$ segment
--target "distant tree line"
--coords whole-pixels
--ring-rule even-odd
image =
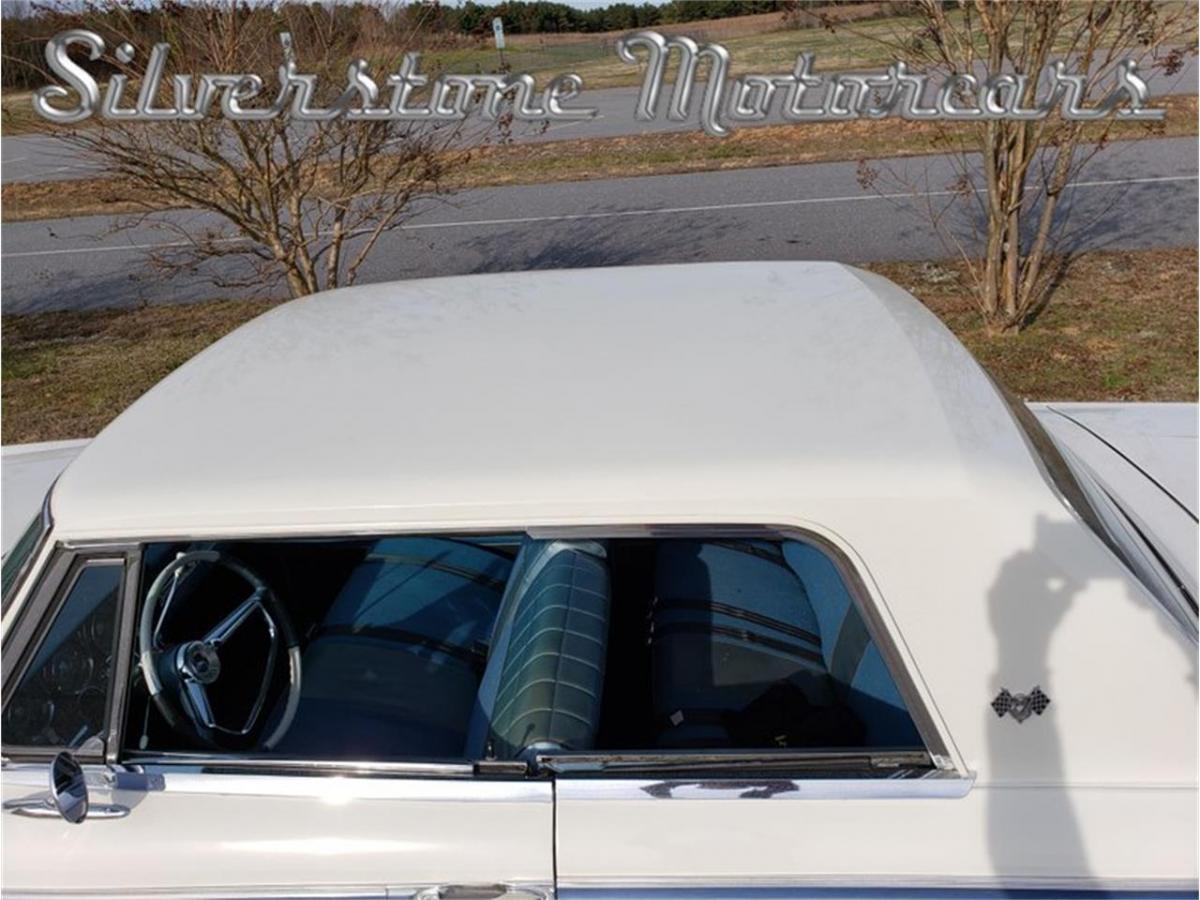
[[[452,27],[459,32],[468,34],[490,29],[491,18],[498,16],[504,21],[506,31],[525,34],[575,32],[589,33],[653,27],[659,25],[776,12],[782,13],[796,4],[779,0],[672,0],[664,4],[619,2],[600,8],[582,9],[556,2],[518,0],[489,4],[468,0],[460,7],[442,7],[442,13],[454,21]]]
[[[803,16],[806,11],[853,5],[852,0],[670,0],[664,4],[617,2],[604,7],[584,9],[548,0],[508,0],[496,3],[466,2],[459,6],[430,0],[380,0],[376,2],[264,3],[259,0],[221,1],[233,20],[257,23],[266,17],[293,28],[317,14],[353,45],[373,51],[402,46],[433,49],[490,36],[492,18],[500,16],[508,34],[597,33],[766,13],[779,13],[781,26],[801,15],[817,24],[817,16]],[[84,0],[32,0],[28,3],[7,0],[0,37],[4,65],[0,66],[0,86],[9,89],[31,89],[45,83],[44,42],[57,32],[87,23],[113,44],[127,39],[140,48],[171,39],[178,23],[189,22],[213,6],[212,0]],[[894,1],[875,5],[878,13],[893,13],[907,4]],[[104,61],[86,66],[101,76],[107,74]],[[304,36],[293,34],[299,47],[305,43]]]

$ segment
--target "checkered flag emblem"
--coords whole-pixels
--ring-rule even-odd
[[[1028,694],[1012,694],[1006,689],[1002,689],[991,704],[998,717],[1008,714],[1019,723],[1023,722],[1033,714],[1042,715],[1050,703],[1050,698],[1041,690],[1039,686],[1035,686]]]

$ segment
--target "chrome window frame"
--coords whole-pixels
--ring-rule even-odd
[[[114,725],[119,725],[114,716],[114,702],[117,692],[124,693],[124,688],[117,679],[125,646],[122,630],[130,593],[128,548],[97,547],[93,550],[75,550],[59,543],[42,568],[38,583],[19,611],[19,618],[4,640],[2,708],[6,709],[56,619],[85,569],[94,566],[121,566],[123,570],[121,586],[117,600],[117,626],[114,630],[113,663],[106,692],[105,718],[98,733],[70,752],[83,763],[99,763],[109,760],[109,748]],[[5,760],[37,761],[51,759],[64,748],[9,744],[3,743],[2,753]]]
[[[272,541],[377,539],[388,537],[452,535],[467,537],[525,534],[534,540],[750,538],[800,541],[816,547],[834,564],[897,686],[931,763],[919,776],[905,779],[914,784],[954,779],[965,793],[975,780],[953,745],[943,720],[936,715],[931,692],[918,689],[919,674],[910,668],[892,636],[862,573],[840,545],[812,528],[788,524],[664,524],[550,525],[479,528],[429,528],[406,530],[305,530],[294,533],[241,533],[234,535],[159,535],[102,542],[66,542],[60,549],[78,554],[119,553],[137,562],[129,566],[123,599],[120,645],[125,659],[113,668],[123,670],[123,681],[113,687],[104,760],[112,765],[177,768],[214,774],[296,774],[436,778],[529,778],[531,773],[517,775],[517,765],[487,760],[325,760],[211,752],[148,752],[124,749],[124,721],[128,708],[133,631],[140,594],[141,556],[145,544],[206,541]],[[615,772],[611,774],[589,774],[577,780],[628,781],[630,774]],[[865,785],[889,781],[886,774],[855,777],[848,771],[846,779]],[[731,753],[730,758],[756,757],[768,763],[775,751],[765,750],[760,753]],[[762,774],[758,777],[787,781],[790,773],[777,769]],[[726,780],[739,769],[731,768],[712,772],[712,779]],[[882,747],[869,755],[886,759],[890,753]],[[817,779],[806,779],[798,767],[797,783],[815,783]],[[940,786],[924,795],[945,795],[946,787]],[[635,778],[654,778],[642,771]],[[553,755],[566,761],[570,753]],[[578,777],[555,774],[555,779]],[[664,764],[672,754],[661,754]]]
[[[927,753],[930,767],[921,771],[933,777],[960,780],[968,789],[975,777],[966,769],[919,690],[916,677],[900,653],[859,568],[838,544],[812,529],[794,525],[667,524],[628,526],[585,526],[530,528],[527,532],[535,539],[599,540],[628,538],[691,539],[695,538],[793,540],[815,547],[833,563],[892,677]],[[773,765],[779,751],[764,749],[758,752],[736,751],[704,751],[709,758],[727,757],[732,765],[723,769],[714,761],[711,778],[722,780],[756,769],[755,761]],[[673,765],[678,754],[628,750],[547,753],[543,757],[549,764],[567,765],[573,756],[616,757],[635,752],[644,757],[659,757],[665,766]],[[636,775],[619,772],[571,775],[572,780],[652,778],[644,768]],[[886,758],[895,754],[884,748],[857,748],[846,756]],[[847,771],[847,780],[869,783],[886,779],[886,775],[854,776]],[[770,775],[760,772],[760,777],[787,781],[788,773],[781,768],[772,768]],[[832,757],[828,751],[814,750],[807,754],[803,751],[790,751],[798,760],[805,755]],[[797,762],[797,781],[807,784],[801,763]],[[685,781],[695,781],[695,777],[681,776]],[[913,753],[910,748],[897,753]]]

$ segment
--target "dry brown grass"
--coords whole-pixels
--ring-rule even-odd
[[[1014,338],[989,335],[969,302],[961,267],[953,263],[885,263],[869,266],[909,289],[933,310],[1001,381],[1026,398],[1048,400],[1197,400],[1197,251],[1188,249],[1091,253],[1078,258],[1059,287],[1047,312],[1026,332]],[[3,443],[92,436],[142,393],[206,345],[273,305],[262,301],[227,301],[136,309],[13,315],[3,317]]]
[[[827,161],[868,159],[945,152],[951,148],[938,141],[939,128],[935,123],[857,120],[837,122],[741,128],[725,139],[715,139],[697,131],[492,146],[476,151],[469,166],[448,178],[450,186],[460,188],[541,183],[763,167]],[[6,183],[0,193],[4,221],[23,221],[85,215],[118,214],[173,207],[172,203],[120,179],[84,179],[68,181]],[[1164,124],[1117,123],[1113,128],[1113,140],[1197,134],[1197,96],[1169,96],[1161,101],[1168,111]]]
[[[1092,252],[1078,256],[1055,291],[1047,309],[1026,331],[1013,337],[989,334],[971,303],[962,265],[955,262],[874,264],[869,268],[897,282],[918,297],[949,326],[979,360],[1016,394],[1034,400],[1103,400],[1196,401],[1198,372],[1197,249]]]

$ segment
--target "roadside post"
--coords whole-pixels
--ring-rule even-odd
[[[492,19],[492,25],[496,47],[499,53],[501,69],[504,70],[505,64],[504,56],[505,42],[502,18],[497,16]]]

